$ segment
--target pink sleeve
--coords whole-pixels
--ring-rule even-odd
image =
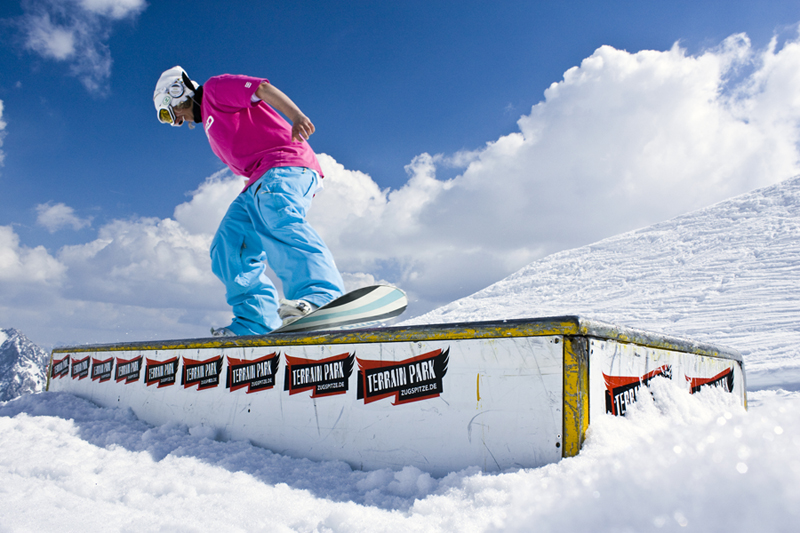
[[[217,106],[230,108],[231,111],[245,108],[253,105],[251,98],[255,93],[261,83],[268,80],[264,78],[258,78],[241,75],[236,75],[225,74],[208,79],[204,87],[204,99],[207,95],[212,97]]]

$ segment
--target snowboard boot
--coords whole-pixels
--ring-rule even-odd
[[[225,327],[216,328],[212,327],[211,329],[211,333],[213,337],[232,337],[237,335],[231,331],[231,330]]]
[[[279,316],[282,320],[282,326],[285,326],[309,314],[319,307],[302,299],[294,300],[281,299],[278,312]]]

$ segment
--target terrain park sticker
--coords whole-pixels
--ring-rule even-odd
[[[443,391],[442,380],[447,371],[449,360],[449,348],[444,351],[440,349],[405,360],[393,362],[357,359],[359,368],[357,379],[357,399],[363,399],[365,404],[394,396],[393,405],[396,405],[438,397]]]
[[[275,384],[275,378],[280,360],[280,354],[276,352],[253,360],[236,359],[228,356],[228,369],[226,383],[226,387],[231,391],[235,391],[247,387],[247,394],[273,388]]]
[[[671,379],[672,375],[672,371],[670,365],[664,365],[642,376],[635,376],[631,377],[623,376],[609,376],[603,374],[607,389],[605,395],[606,412],[618,416],[624,416],[628,406],[636,402],[641,385],[648,386],[651,380],[656,377],[661,376]]]
[[[183,367],[181,384],[186,388],[197,385],[199,391],[213,388],[219,385],[219,378],[223,364],[223,360],[221,355],[202,361],[195,360],[183,357]]]
[[[81,380],[89,376],[89,361],[90,357],[88,355],[82,359],[78,360],[73,360],[71,368],[71,375],[73,379],[77,379]]]
[[[177,356],[165,361],[159,361],[146,358],[146,364],[145,381],[147,386],[158,384],[157,388],[161,388],[166,386],[175,385],[178,368],[178,358]]]
[[[66,355],[65,357],[59,360],[54,360],[52,366],[51,378],[63,378],[69,374],[70,362],[70,355]]]
[[[114,359],[113,357],[103,360],[92,358],[91,377],[92,381],[98,381],[102,383],[110,380],[112,375]]]
[[[294,357],[286,355],[286,362],[284,388],[291,395],[310,390],[312,391],[311,397],[313,398],[343,394],[347,392],[354,364],[355,353],[345,353],[320,360],[313,360]]]
[[[733,368],[729,368],[710,378],[690,378],[686,375],[686,379],[690,384],[692,394],[699,392],[704,387],[716,387],[721,388],[726,392],[733,393],[734,385],[734,375]]]
[[[127,384],[134,383],[139,381],[143,356],[138,356],[140,357],[128,360],[117,358],[116,367],[116,382],[124,381]]]

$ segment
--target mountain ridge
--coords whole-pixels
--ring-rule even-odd
[[[21,332],[13,328],[0,329],[0,401],[8,401],[26,394],[43,391],[46,386],[46,371],[49,360],[49,353],[33,343]]]

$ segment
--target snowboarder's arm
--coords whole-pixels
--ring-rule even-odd
[[[292,141],[298,141],[307,140],[315,130],[313,123],[305,116],[294,102],[284,93],[268,82],[265,81],[260,84],[255,94],[259,98],[285,115],[292,123]]]

